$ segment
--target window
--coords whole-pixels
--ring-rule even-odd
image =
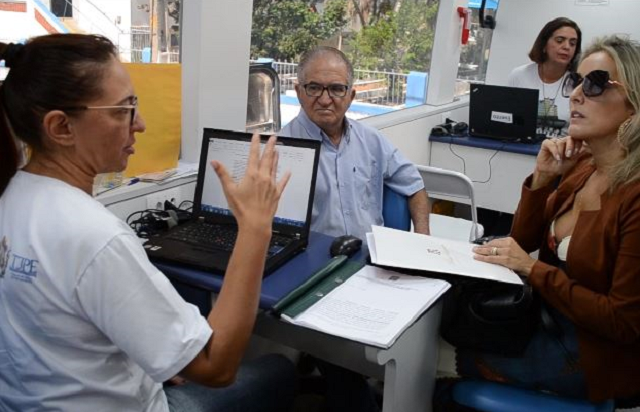
[[[318,45],[328,45],[340,49],[350,58],[355,70],[354,87],[357,95],[346,116],[356,119],[389,112],[411,106],[422,104],[426,101],[426,82],[430,65],[439,0],[314,0],[254,0],[251,40],[251,62],[270,60],[279,77],[280,89],[280,119],[283,127],[300,111],[294,88],[297,78],[297,63],[304,52]]]
[[[131,33],[131,62],[156,63],[180,63],[180,20],[181,0],[148,0],[144,1],[132,2]]]
[[[469,93],[469,83],[484,83],[486,77],[486,73],[493,30],[489,28],[483,28],[480,24],[480,10],[481,0],[469,0],[469,7],[471,11],[471,17],[470,34],[468,43],[462,47],[458,68],[458,72],[455,95],[458,96]],[[485,15],[495,16],[498,5],[498,0],[487,0],[485,7]]]
[[[73,17],[73,0],[51,0],[51,11],[54,15],[59,17],[68,18]]]
[[[100,34],[110,39],[118,48],[121,60],[127,62],[176,63],[180,61],[180,20],[181,0],[141,0],[133,1],[93,0],[53,0],[42,2],[33,2],[34,11],[0,7],[0,38],[4,41],[21,41],[28,38],[54,32],[63,33],[72,32]],[[24,13],[14,13],[21,10]]]

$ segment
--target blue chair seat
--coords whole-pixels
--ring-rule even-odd
[[[460,405],[487,412],[537,412],[541,411],[550,412],[614,412],[614,401],[612,400],[596,404],[585,401],[561,397],[531,390],[523,389],[493,382],[477,381],[461,381],[454,385],[452,391],[453,400]]]
[[[384,223],[384,226],[400,230],[409,231],[411,224],[411,218],[408,203],[408,198],[405,196],[396,192],[385,185],[383,189],[383,206],[382,211]]]

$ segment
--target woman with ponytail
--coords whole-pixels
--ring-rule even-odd
[[[10,70],[0,90],[0,359],[0,411],[57,411],[286,411],[294,393],[294,373],[292,363],[280,356],[267,356],[239,367],[254,324],[272,220],[288,177],[276,183],[277,154],[273,137],[260,155],[260,139],[254,135],[246,176],[236,184],[222,165],[214,165],[240,229],[222,289],[208,318],[203,317],[195,306],[185,303],[162,274],[150,263],[138,238],[130,228],[90,196],[96,174],[123,171],[134,151],[135,135],[146,130],[131,81],[111,41],[99,35],[61,34],[36,37],[23,44],[0,44],[0,58]],[[14,137],[24,141],[30,149],[30,160],[19,170]],[[189,383],[164,388],[161,383],[179,374]],[[232,385],[224,390],[207,388]]]

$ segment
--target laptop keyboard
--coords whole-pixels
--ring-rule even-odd
[[[170,234],[167,238],[207,248],[232,252],[237,236],[237,227],[204,223],[201,222],[196,224],[189,224],[179,227]],[[268,250],[268,256],[274,255],[281,251],[293,239],[273,233]]]

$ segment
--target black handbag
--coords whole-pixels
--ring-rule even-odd
[[[478,279],[462,279],[457,277],[448,281],[453,285],[444,297],[440,335],[449,343],[459,348],[470,349],[509,356],[516,356],[523,353],[537,328],[540,318],[540,298],[527,283],[523,285],[513,285]]]

